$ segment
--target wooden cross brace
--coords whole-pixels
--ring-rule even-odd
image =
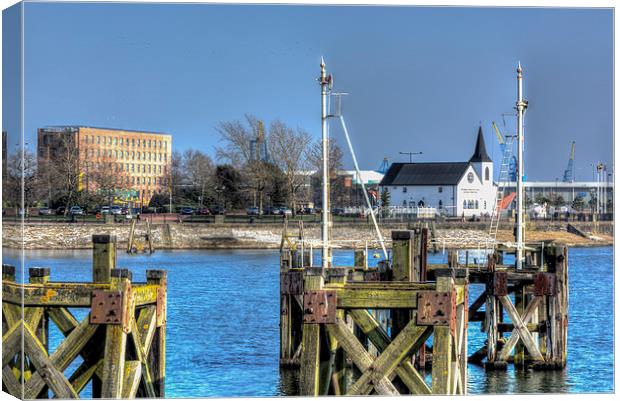
[[[541,361],[545,361],[531,333],[527,328],[527,324],[534,314],[543,297],[539,296],[534,296],[524,311],[524,313],[521,317],[508,296],[500,296],[499,299],[509,316],[514,325],[514,328],[509,339],[502,349],[499,358],[500,361],[507,361],[516,344],[521,340],[534,360]]]
[[[430,395],[430,391],[419,374],[408,361],[402,362],[405,358],[420,347],[428,337],[432,330],[427,327],[416,326],[415,320],[411,321],[392,342],[386,345],[388,337],[368,312],[364,310],[354,311],[363,330],[373,326],[379,329],[367,332],[369,335],[374,331],[375,335],[369,336],[378,349],[383,351],[376,359],[370,355],[350,330],[341,318],[337,318],[335,324],[325,325],[329,334],[333,336],[363,374],[349,390],[347,395],[367,395],[374,389],[379,395],[399,395],[391,380],[397,373],[405,383],[411,384],[414,389],[421,388],[423,393]]]

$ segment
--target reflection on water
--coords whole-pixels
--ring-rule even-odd
[[[279,341],[279,259],[276,251],[215,250],[211,251],[159,251],[152,255],[127,255],[119,252],[118,266],[130,268],[136,281],[145,281],[145,269],[168,269],[167,371],[166,392],[167,397],[266,396],[297,394],[297,375],[291,371],[280,372],[278,363]],[[481,368],[470,364],[468,386],[469,393],[609,392],[613,392],[613,332],[609,329],[613,311],[613,248],[571,249],[569,253],[570,275],[569,335],[568,366],[564,371],[517,372],[511,367],[505,372],[486,372]],[[25,251],[25,267],[52,267],[52,281],[88,281],[91,277],[91,252],[86,250],[70,251],[47,251]],[[469,353],[483,345],[485,338],[477,322],[469,326]],[[336,251],[334,257],[335,266],[352,264],[352,252]],[[3,263],[18,264],[19,252],[3,248]],[[50,332],[52,349],[63,337],[52,326]],[[475,299],[482,289],[480,285],[470,289],[470,300]],[[430,255],[431,264],[445,260],[445,254]],[[75,311],[78,318],[84,315],[84,311]],[[82,395],[89,396],[91,390],[87,388]],[[370,259],[370,265],[376,264],[376,259]],[[602,289],[599,283],[610,283]]]

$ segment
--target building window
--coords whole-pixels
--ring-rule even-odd
[[[137,152],[137,160],[140,160],[140,152]]]
[[[438,187],[438,193],[442,193],[443,192],[443,188],[441,187],[442,186]]]
[[[120,144],[122,147],[123,143],[123,139],[121,136],[120,140]]]
[[[489,169],[487,166],[485,169],[485,180],[488,181],[489,179]]]
[[[146,147],[146,141],[147,140],[143,139],[143,147]]]
[[[463,208],[466,209],[467,209],[467,202],[465,199],[463,202]]]
[[[114,151],[115,157],[116,158],[118,158],[118,151],[116,150]]]
[[[162,141],[160,140],[158,141],[159,147],[160,149],[162,146]]]
[[[148,142],[148,146],[150,149],[151,145],[151,141],[149,138]]]
[[[405,186],[403,186],[402,192],[405,193],[407,193],[407,187]]]
[[[442,209],[443,205],[442,200],[439,200],[438,203],[438,208],[441,209]]]
[[[164,141],[164,149],[167,149],[167,141]]]
[[[475,209],[479,209],[479,202],[477,199],[475,202]]]
[[[100,144],[100,136],[97,136],[97,144]]]
[[[487,208],[487,204],[486,199],[484,202],[483,200],[483,204],[485,211]]]
[[[132,146],[135,146],[135,139],[132,139],[131,142]]]
[[[118,137],[115,137],[114,140],[114,145],[117,145],[118,143]]]

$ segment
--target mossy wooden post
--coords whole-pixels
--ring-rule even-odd
[[[545,249],[549,271],[555,274],[555,290],[553,294],[548,297],[548,307],[547,316],[548,322],[547,357],[549,367],[558,369],[565,367],[567,354],[568,304],[568,259],[567,248],[562,246],[554,246]]]
[[[435,395],[448,395],[454,393],[453,382],[453,377],[454,373],[452,363],[453,344],[451,330],[449,326],[434,326],[433,337],[432,393]],[[436,290],[444,292],[448,291],[452,291],[454,284],[453,280],[449,271],[436,272],[436,277],[437,285]]]
[[[35,333],[38,339],[48,352],[49,355],[49,344],[48,340],[49,324],[49,318],[45,312],[44,308],[37,308],[31,316],[35,316],[27,322]],[[34,267],[29,269],[29,282],[35,284],[44,284],[50,281],[50,268],[44,268]],[[37,398],[48,398],[48,388],[46,385],[37,396]],[[31,371],[34,371],[34,367],[31,365]]]
[[[112,270],[116,268],[116,236],[107,234],[96,234],[92,236],[93,248],[92,283],[110,283]],[[101,378],[97,375],[92,375],[92,388],[93,398],[102,398],[102,383]],[[103,336],[100,341],[104,342]]]
[[[515,308],[517,312],[520,316],[523,316],[525,308],[527,301],[527,296],[525,286],[521,284],[516,284],[514,292],[515,294]],[[520,369],[525,369],[526,350],[523,341],[519,341],[515,347],[514,356],[514,364],[515,368]]]
[[[107,324],[106,331],[103,368],[102,369],[102,383],[101,398],[122,398],[122,393],[124,380],[127,337],[127,333],[124,329],[123,324]],[[131,273],[126,269],[114,269],[110,272],[111,276],[110,291],[118,291],[121,295],[121,300],[123,307],[123,314],[127,313],[131,314],[126,317],[129,321],[134,318],[133,313],[134,307],[126,305],[133,305],[133,297],[131,291]]]
[[[497,351],[497,346],[499,338],[498,330],[499,316],[499,303],[497,297],[495,296],[494,275],[490,274],[488,277],[488,281],[486,284],[486,298],[485,311],[484,330],[487,334],[487,361],[485,365],[487,370],[491,370],[496,367]],[[494,263],[489,265],[494,267]]]
[[[457,304],[456,309],[456,316],[455,345],[456,348],[455,353],[457,360],[453,363],[457,365],[459,377],[457,379],[459,383],[459,394],[465,394],[467,387],[468,339],[468,307],[469,303],[468,296],[468,287],[469,283],[465,270],[458,270],[456,273],[455,284],[457,287],[457,292],[462,293],[462,302]]]
[[[111,271],[116,268],[116,244],[117,240],[115,235],[106,234],[92,235],[93,249],[93,283],[106,283],[111,281]]]
[[[354,266],[357,267],[361,267],[365,269],[367,269],[368,268],[367,255],[366,249],[355,249],[354,252]]]
[[[343,395],[347,393],[346,372],[346,362],[343,348],[338,344],[338,340],[332,334],[328,333],[328,337],[330,349],[330,365],[331,377],[327,380],[331,383],[331,387],[334,395]],[[344,285],[348,279],[344,269],[336,269],[332,268],[329,283]],[[336,317],[345,322],[345,310],[339,308],[336,312]],[[323,391],[324,395],[327,395],[328,389],[326,385]],[[336,274],[333,273],[337,270]]]
[[[154,284],[159,286],[157,297],[156,314],[156,328],[150,353],[147,357],[150,368],[154,388],[158,398],[165,398],[166,358],[166,333],[167,311],[167,270],[147,270],[146,274],[147,284]]]
[[[293,350],[292,325],[292,309],[294,300],[292,298],[290,294],[285,293],[283,288],[280,288],[280,360],[281,364],[285,363],[287,364],[291,362],[295,350]],[[282,286],[284,276],[285,278],[289,271],[297,262],[297,252],[286,249],[280,253],[280,285]]]
[[[410,230],[395,231],[392,231],[392,274],[391,281],[411,282],[416,280],[413,263],[414,247],[414,232]],[[407,324],[411,320],[412,316],[411,311],[395,309],[391,311],[392,324],[391,329],[391,338],[394,339]]]
[[[302,346],[300,365],[300,395],[311,396],[318,396],[320,389],[320,377],[319,373],[320,369],[320,325],[315,323],[303,323]],[[322,269],[307,269],[304,279],[304,291],[313,290],[319,290],[323,288],[324,279]]]

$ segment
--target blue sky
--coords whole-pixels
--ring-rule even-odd
[[[576,177],[582,180],[592,180],[591,162],[612,163],[613,119],[613,15],[611,9],[469,8],[187,5],[179,4],[102,4],[26,3],[25,8],[25,140],[34,145],[38,126],[76,124],[166,132],[172,134],[175,149],[196,148],[213,155],[218,138],[214,128],[222,120],[242,119],[246,112],[269,121],[278,118],[320,137],[319,59],[323,55],[335,80],[335,90],[350,92],[342,107],[362,168],[377,169],[385,156],[391,161],[407,161],[398,151],[423,151],[418,161],[456,161],[470,158],[478,125],[482,123],[488,150],[496,163],[500,157],[490,121],[501,121],[501,113],[512,113],[516,95],[515,68],[519,59],[524,67],[524,93],[530,104],[526,117],[526,173],[529,180],[552,180],[563,177],[571,140],[576,140]],[[2,128],[8,130],[12,142],[17,123],[5,117]],[[332,135],[346,148],[341,131],[333,121]],[[509,130],[515,127],[514,118],[506,118]]]

